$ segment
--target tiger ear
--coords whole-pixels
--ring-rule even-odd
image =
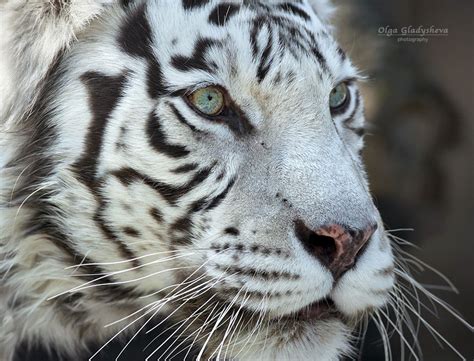
[[[7,97],[18,106],[20,101],[25,105],[34,101],[35,92],[60,53],[72,43],[79,32],[83,30],[92,19],[100,14],[114,0],[34,0],[12,0],[0,5],[1,38],[0,43],[0,77],[2,98]]]
[[[333,5],[331,0],[307,0],[309,4],[313,9],[315,13],[321,21],[323,23],[329,25],[335,13],[336,9],[337,8]]]

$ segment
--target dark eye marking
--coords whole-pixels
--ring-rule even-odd
[[[219,86],[215,86],[223,93],[224,99],[224,105],[219,113],[215,115],[207,115],[196,109],[195,105],[190,100],[188,94],[190,92],[184,89],[176,91],[174,95],[181,97],[189,107],[201,117],[211,121],[209,122],[224,124],[229,127],[234,134],[238,136],[245,136],[253,133],[254,127],[243,110],[234,102],[228,93],[227,90]],[[188,126],[194,128],[194,130],[199,131],[186,120],[181,113],[177,110],[175,106],[170,103],[169,104],[179,121]]]
[[[237,13],[240,8],[238,5],[230,3],[223,3],[216,6],[210,14],[208,19],[209,23],[219,26],[223,26],[233,15]]]

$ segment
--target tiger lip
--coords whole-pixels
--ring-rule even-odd
[[[322,320],[332,318],[341,318],[342,316],[340,312],[337,309],[332,299],[328,298],[323,299],[313,303],[304,307],[297,311],[287,315],[283,316],[283,319],[286,319],[294,321],[305,321]]]
[[[319,301],[311,304],[303,308],[295,314],[295,318],[302,321],[307,320],[319,320],[337,317],[340,317],[340,314],[335,305],[333,301],[329,297]]]

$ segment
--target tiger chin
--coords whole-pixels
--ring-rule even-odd
[[[86,351],[92,341],[106,342],[119,336],[128,341],[148,323],[166,321],[173,325],[174,342],[167,349],[154,344],[143,357],[179,354],[186,345],[193,345],[198,359],[271,360],[336,360],[351,353],[355,327],[370,313],[386,304],[394,287],[394,257],[378,211],[371,200],[361,155],[365,125],[362,99],[358,89],[359,72],[333,38],[330,17],[333,9],[326,0],[279,1],[153,0],[88,2],[63,1],[39,2],[16,1],[5,5],[1,15],[9,31],[2,47],[2,105],[0,216],[0,359],[11,360],[19,344],[40,344],[74,358],[93,358],[95,350]]]

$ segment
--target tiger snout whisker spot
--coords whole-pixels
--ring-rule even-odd
[[[371,195],[361,156],[364,140],[364,103],[358,82],[364,78],[338,44],[331,23],[332,7],[328,0],[262,1],[185,0],[71,1],[14,1],[2,7],[1,17],[9,31],[3,43],[6,63],[7,91],[2,95],[0,153],[0,360],[14,361],[25,343],[57,351],[64,359],[94,360],[119,339],[127,341],[115,359],[121,359],[133,341],[147,334],[152,336],[140,359],[178,359],[258,361],[330,361],[353,355],[354,341],[370,317],[380,327],[387,348],[389,343],[384,321],[395,323],[396,332],[414,331],[408,314],[415,314],[426,323],[411,299],[421,294],[451,310],[411,277],[402,259],[413,261],[386,230]],[[392,322],[384,306],[400,311]],[[419,351],[403,338],[417,360]]]

